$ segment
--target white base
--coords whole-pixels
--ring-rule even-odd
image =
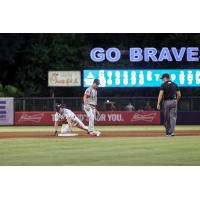
[[[78,136],[78,134],[74,133],[70,133],[62,134],[64,133],[59,133],[58,136],[65,137],[69,137]]]

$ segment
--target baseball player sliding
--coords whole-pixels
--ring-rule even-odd
[[[88,133],[91,135],[95,135],[99,136],[101,134],[100,132],[95,130],[94,127],[94,125],[95,117],[100,115],[99,111],[96,109],[97,103],[97,88],[98,88],[100,84],[100,80],[99,79],[95,79],[91,87],[87,88],[84,94],[83,100],[84,104],[84,110],[86,113],[89,120]]]
[[[57,104],[56,106],[55,121],[54,128],[55,126],[55,131],[54,135],[57,136],[57,135],[64,136],[75,136],[78,134],[73,134],[72,131],[72,127],[77,127],[84,130],[88,132],[88,127],[84,125],[82,121],[70,110],[65,108],[60,104]],[[61,134],[58,134],[58,122],[61,121],[62,121]]]

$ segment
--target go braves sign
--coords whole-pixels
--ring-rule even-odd
[[[130,62],[142,62],[140,61],[148,62],[152,61],[153,62],[161,62],[166,61],[170,62],[174,61],[179,62],[183,61],[184,57],[188,62],[199,62],[199,55],[200,57],[199,51],[199,47],[183,47],[179,48],[173,47],[172,48],[164,47],[160,49],[159,50],[153,47],[149,47],[141,48],[137,47],[133,47],[129,49],[129,58]],[[106,60],[110,62],[115,62],[119,61],[121,57],[122,51],[117,48],[113,47],[106,50],[100,47],[95,47],[97,48],[93,48],[90,52],[90,57],[92,61],[97,62],[102,62]],[[122,50],[125,51],[126,53],[126,50]]]
[[[142,124],[143,125],[160,124],[160,112],[156,111],[144,112],[121,112],[115,111],[117,112],[101,112],[101,114],[96,120],[96,125],[138,125]],[[15,125],[53,125],[54,123],[54,112],[15,112]],[[82,120],[85,124],[88,124],[88,119],[85,113],[83,112],[75,112],[78,118]]]

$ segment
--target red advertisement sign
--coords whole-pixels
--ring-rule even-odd
[[[156,111],[140,112],[123,112],[115,111],[113,112],[101,112],[101,114],[96,121],[96,125],[145,125],[160,124],[160,112]],[[15,112],[15,125],[53,125],[54,121],[54,112]],[[75,113],[79,119],[80,118],[85,124],[88,124],[88,120],[86,114],[83,112],[75,112]]]

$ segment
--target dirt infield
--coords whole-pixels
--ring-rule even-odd
[[[108,131],[104,131],[100,137],[164,137],[165,135],[163,132],[159,131],[137,131],[139,132],[133,131],[116,132]],[[52,133],[50,132],[46,132],[42,131],[44,132],[0,132],[0,139],[7,138],[64,138],[62,137],[52,136]],[[176,136],[200,136],[200,131],[178,131],[176,134]],[[75,138],[95,138],[97,137],[87,135],[86,133],[82,132],[75,132],[79,134],[79,136],[72,137]]]

